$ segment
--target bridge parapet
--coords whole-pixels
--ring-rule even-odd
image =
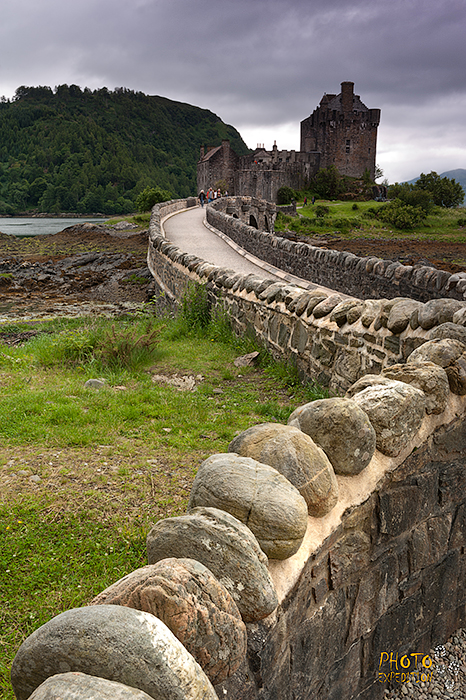
[[[343,299],[337,294],[323,294],[221,268],[182,252],[164,239],[155,225],[151,226],[151,264],[176,300],[191,281],[207,285],[213,305],[226,311],[238,333],[253,333],[277,356],[292,359],[304,375],[341,392],[360,380],[359,395],[370,392],[371,381],[381,386],[387,380],[413,368],[412,353],[455,346],[464,369],[445,366],[454,387],[456,370],[465,377],[461,386],[450,391],[443,412],[426,415],[420,428],[396,458],[385,455],[377,449],[369,465],[357,476],[337,476],[340,496],[337,505],[323,518],[310,518],[303,545],[291,559],[268,564],[281,602],[275,613],[259,623],[248,624],[248,656],[241,668],[216,691],[234,700],[258,700],[262,698],[333,700],[340,697],[373,700],[382,699],[391,673],[414,671],[412,659],[419,659],[466,623],[466,332],[466,303],[452,299],[431,299],[425,303],[408,298],[378,299]],[[228,229],[235,241],[251,238],[255,255],[259,238],[267,235],[271,249],[293,250],[294,244],[258,231],[211,206],[209,221],[220,228],[228,218]],[[392,431],[391,420],[379,431]],[[304,246],[299,243],[296,249],[304,258]],[[327,251],[335,264],[338,254]],[[419,667],[419,679],[428,668]]]

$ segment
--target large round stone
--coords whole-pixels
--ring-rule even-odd
[[[308,513],[315,517],[321,517],[334,507],[338,499],[338,485],[332,466],[324,452],[312,439],[298,428],[277,423],[265,423],[251,427],[233,439],[229,446],[228,450],[245,457],[249,457],[276,469],[297,488],[307,503]]]
[[[385,368],[382,373],[384,377],[410,384],[415,387],[424,392],[426,400],[426,412],[429,414],[441,414],[445,409],[450,391],[447,374],[443,368],[431,362],[398,364]]]
[[[240,456],[233,453],[224,453],[211,456],[200,465],[192,487],[188,510],[198,506],[213,507],[226,511],[249,527],[256,537],[262,549],[269,558],[282,559],[290,557],[299,549],[307,528],[307,504],[297,489],[275,469],[250,458]]]
[[[423,329],[428,330],[437,325],[452,321],[455,313],[462,308],[463,304],[461,301],[453,299],[434,299],[427,302],[420,307],[418,314],[418,318],[419,324]]]
[[[434,339],[428,341],[417,348],[409,355],[407,362],[412,363],[416,363],[430,361],[444,368],[451,365],[460,357],[462,353],[466,351],[466,345],[460,341],[455,339]]]
[[[382,385],[389,386],[392,384],[392,380],[380,374],[366,374],[360,378],[350,387],[348,389],[346,393],[346,398],[352,398],[356,394],[360,392],[369,387]]]
[[[196,508],[187,515],[160,520],[150,531],[147,537],[148,560],[150,564],[172,557],[196,559],[206,566],[233,597],[245,622],[253,622],[268,616],[277,607],[278,602],[274,586],[266,565],[267,559],[255,537],[248,527],[228,513],[214,508]]]
[[[411,354],[408,358],[408,363],[418,364],[426,361],[430,361],[444,368],[448,377],[450,390],[457,395],[466,395],[466,345],[461,341],[454,339],[434,339],[425,343],[415,350]]]
[[[387,327],[393,334],[401,334],[407,327],[414,311],[418,311],[422,304],[418,301],[407,299],[401,299],[391,309],[388,316]]]
[[[436,339],[454,339],[458,340],[466,345],[466,327],[452,322],[447,322],[432,329],[429,334],[429,340]]]
[[[192,559],[169,558],[135,570],[106,589],[91,601],[90,605],[105,604],[120,605],[146,611],[161,619],[194,657],[214,685],[222,682],[238,669],[246,654],[247,637],[246,629],[236,604],[226,589],[203,564]]]
[[[397,456],[416,434],[420,427],[425,414],[425,397],[423,392],[408,384],[386,378],[382,378],[383,383],[369,386],[358,393],[354,394],[353,399],[368,416],[376,434],[376,446],[384,454],[391,456]]]
[[[32,694],[28,700],[145,700],[151,700],[151,696],[141,690],[116,682],[77,672],[67,672],[48,677]]]
[[[462,326],[466,326],[466,305],[463,301],[463,306],[455,312],[452,319],[454,323]]]
[[[69,671],[78,671],[140,689],[156,700],[218,700],[212,685],[198,664],[162,621],[149,613],[120,606],[102,605],[68,610],[54,618],[30,635],[21,646],[14,659],[11,671],[11,680],[17,700],[27,700],[33,691],[50,676]]]
[[[376,444],[376,435],[367,415],[352,399],[338,398],[330,398],[311,402],[300,407],[293,412],[288,420],[289,424],[297,427],[312,438],[324,451],[328,457],[336,473],[344,475],[354,475],[362,471],[370,461],[374,453]]]

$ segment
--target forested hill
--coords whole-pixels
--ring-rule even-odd
[[[237,154],[246,154],[248,150],[239,133],[210,111],[157,96],[150,96],[124,88],[91,90],[73,85],[61,85],[53,90],[48,87],[19,87],[12,101],[0,101],[0,214],[14,214],[27,211],[121,214],[135,211],[135,197],[147,186],[158,186],[171,192],[175,198],[196,194],[196,167],[201,145],[220,145],[222,139],[229,139]]]

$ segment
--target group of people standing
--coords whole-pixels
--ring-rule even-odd
[[[212,188],[209,188],[206,193],[202,189],[198,196],[202,207],[203,207],[205,202],[209,203],[216,199],[221,197],[222,195],[220,188],[216,190]],[[224,196],[227,196],[227,191]]]

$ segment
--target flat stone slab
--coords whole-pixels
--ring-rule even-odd
[[[307,435],[297,427],[275,423],[265,423],[251,427],[233,439],[228,448],[230,451],[245,457],[249,457],[276,469],[298,489],[306,502],[309,514],[315,517],[321,517],[331,510],[338,500],[338,485],[333,468],[324,451]]]
[[[61,672],[77,671],[93,676],[118,682],[143,691],[156,700],[218,700],[212,685],[198,664],[162,621],[149,613],[121,606],[99,605],[68,610],[54,618],[34,632],[23,642],[14,659],[11,671],[11,680],[17,700],[27,700],[33,691],[49,677]]]
[[[222,682],[238,669],[246,655],[247,637],[246,629],[237,606],[230,594],[223,585],[218,582],[209,569],[199,562],[192,559],[170,558],[135,570],[106,589],[91,601],[90,605],[121,605],[149,612],[164,622],[196,660],[214,685]]]
[[[226,511],[249,527],[256,537],[262,549],[269,558],[282,559],[290,557],[299,549],[307,528],[307,504],[297,489],[274,468],[250,458],[240,456],[234,453],[223,453],[211,456],[200,465],[192,487],[188,510],[200,506],[213,507]]]
[[[195,559],[205,565],[230,593],[235,601],[245,622],[254,622],[266,617],[274,611],[278,604],[276,592],[267,567],[267,558],[250,529],[237,519],[228,513],[215,508],[195,508],[187,515],[161,520],[151,529],[147,537],[148,562],[154,564],[162,559],[173,557]]]

